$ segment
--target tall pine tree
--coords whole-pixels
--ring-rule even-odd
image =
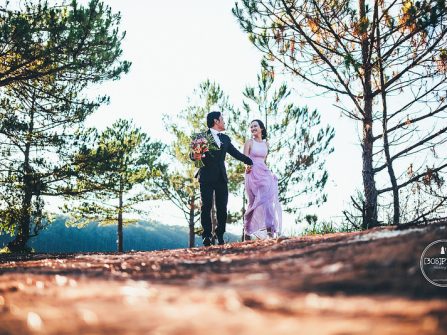
[[[42,221],[43,196],[57,196],[70,191],[69,186],[73,177],[71,157],[72,151],[78,143],[76,139],[78,131],[86,117],[102,104],[108,102],[108,97],[88,99],[82,94],[89,85],[116,79],[128,71],[130,63],[120,60],[123,34],[119,31],[120,15],[112,13],[110,8],[99,1],[93,0],[86,6],[79,6],[75,1],[68,5],[62,4],[49,5],[46,1],[25,2],[20,9],[13,9],[8,5],[2,7],[0,13],[0,44],[2,51],[0,58],[0,93],[1,97],[0,128],[2,161],[1,166],[1,187],[8,192],[2,192],[0,207],[0,229],[15,233],[15,239],[9,245],[10,250],[24,250],[29,238],[38,231]]]
[[[200,229],[196,229],[195,224],[200,220],[200,193],[198,180],[195,177],[196,169],[189,156],[190,152],[190,144],[192,135],[203,132],[207,130],[206,121],[206,115],[213,110],[217,110],[227,115],[232,108],[229,102],[229,98],[224,93],[218,84],[211,82],[208,80],[200,84],[199,89],[194,91],[193,95],[189,100],[189,106],[175,117],[165,117],[165,122],[167,129],[173,136],[173,140],[169,147],[172,160],[168,170],[155,180],[159,190],[164,193],[165,199],[170,201],[183,212],[188,223],[190,232],[189,244],[190,248],[195,246],[195,235]]]
[[[94,221],[103,224],[117,224],[117,252],[123,252],[123,226],[127,223],[135,222],[137,218],[125,218],[125,214],[147,214],[147,211],[135,206],[156,198],[155,194],[147,193],[143,186],[151,181],[154,176],[159,174],[163,167],[159,162],[164,145],[157,141],[151,141],[149,136],[133,125],[130,121],[120,119],[94,139],[92,145],[84,145],[76,156],[76,164],[78,169],[77,186],[71,194],[67,196],[68,203],[64,207],[65,212],[70,215],[68,223],[82,226]]]

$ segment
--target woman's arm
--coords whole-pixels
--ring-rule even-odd
[[[244,155],[249,156],[251,148],[251,140],[249,140],[245,142],[243,151]]]
[[[251,140],[248,140],[244,145],[243,153],[248,157],[250,153],[251,149]],[[251,169],[251,167],[252,166],[248,165],[245,170],[246,173],[250,173]]]
[[[267,152],[265,159],[265,163],[267,164],[267,159],[269,151],[269,142],[267,141],[266,140]]]

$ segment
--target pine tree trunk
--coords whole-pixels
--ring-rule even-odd
[[[119,201],[118,216],[118,220],[117,239],[117,246],[118,252],[123,252],[123,214],[122,216],[123,208],[123,193],[124,192],[120,191],[119,196]]]
[[[363,151],[362,155],[363,161],[363,172],[362,170],[363,179],[365,202],[365,206],[363,216],[363,228],[366,229],[371,228],[377,225],[377,190],[375,184],[373,165],[373,149],[372,126],[371,117],[363,121],[363,140],[362,147]]]
[[[30,232],[31,210],[31,205],[33,193],[32,192],[33,185],[32,180],[32,176],[30,172],[24,177],[25,181],[24,185],[25,187],[24,192],[24,196],[21,208],[20,223],[20,229],[19,238],[23,244],[22,246],[24,249],[30,237]]]
[[[195,230],[194,223],[195,203],[195,197],[193,194],[190,198],[190,203],[189,222],[189,248],[191,248],[195,247]]]
[[[364,73],[364,89],[363,93],[364,101],[363,129],[362,144],[362,152],[363,168],[362,172],[365,202],[364,207],[362,228],[365,229],[373,227],[377,225],[377,191],[375,183],[375,178],[373,167],[373,146],[374,142],[373,135],[373,118],[372,107],[373,101],[371,81],[372,73],[372,69],[370,55],[370,48],[372,48],[366,30],[362,35],[362,57]],[[365,0],[360,0],[359,5],[360,22],[366,21],[366,11]]]
[[[31,136],[34,130],[34,105],[31,108],[30,120],[28,132],[28,139],[25,144],[23,168],[23,197],[18,220],[17,234],[14,240],[7,244],[10,251],[23,251],[27,249],[26,245],[30,237],[31,206],[33,193],[33,174],[30,163]]]
[[[376,27],[378,58],[379,56],[380,73],[380,77],[382,92],[381,91],[383,113],[382,111],[382,125],[383,131],[384,151],[386,159],[388,173],[392,187],[393,199],[393,224],[398,226],[400,219],[400,212],[399,195],[399,191],[395,174],[390,153],[387,123],[388,122],[387,103],[387,97],[385,89],[385,84],[384,71],[383,64],[381,58],[380,29],[380,25],[377,24]]]
[[[32,176],[28,173],[26,173],[24,179],[24,194],[21,206],[18,225],[17,234],[14,240],[8,243],[8,247],[11,252],[22,251],[27,249],[26,245],[30,237],[31,204],[32,200]]]
[[[400,221],[400,211],[399,196],[399,192],[397,182],[395,175],[394,170],[390,156],[390,152],[389,148],[388,137],[386,133],[386,125],[384,125],[384,148],[386,159],[388,172],[390,179],[392,187],[393,199],[393,224],[398,225]],[[387,116],[384,116],[384,123],[386,123],[385,118]]]

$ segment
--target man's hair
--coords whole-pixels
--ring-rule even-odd
[[[214,111],[207,114],[207,124],[208,128],[212,128],[214,125],[214,120],[219,120],[220,116],[221,116],[221,112],[215,111]]]

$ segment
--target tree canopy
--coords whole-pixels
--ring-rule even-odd
[[[128,71],[131,63],[121,59],[121,42],[125,34],[119,31],[120,15],[112,13],[111,9],[100,1],[92,0],[85,6],[79,6],[75,0],[68,4],[62,2],[50,5],[47,1],[24,1],[18,8],[14,8],[8,3],[0,7],[0,101],[1,105],[0,120],[1,151],[3,158],[1,166],[1,187],[8,191],[2,195],[1,214],[1,229],[16,232],[16,239],[9,244],[10,249],[23,249],[30,236],[30,229],[33,224],[36,234],[41,221],[44,204],[43,196],[56,196],[69,193],[75,176],[72,155],[79,143],[79,135],[86,117],[94,112],[100,105],[108,102],[108,97],[104,96],[93,98],[86,96],[85,90],[92,85],[108,80],[115,80]]]
[[[430,196],[430,207],[420,211],[409,205],[408,220],[417,220],[425,216],[434,214],[447,200],[440,190],[443,180],[441,173],[447,167],[445,159],[436,155],[436,147],[446,141],[447,128],[436,120],[446,117],[445,93],[446,89],[447,33],[445,1],[391,1],[381,0],[367,1],[273,0],[254,1],[242,0],[236,3],[233,12],[254,45],[263,53],[266,60],[305,82],[315,91],[322,94],[332,94],[336,108],[360,124],[361,133],[363,192],[362,203],[358,203],[364,228],[371,227],[389,218],[386,209],[379,218],[378,196],[384,206],[388,203],[387,193],[392,192],[393,214],[392,221],[396,224],[400,222],[401,210],[399,196],[405,189],[411,194],[414,184]],[[412,163],[411,173],[407,174],[410,164],[404,157],[411,157]]]
[[[125,218],[124,215],[137,214],[147,214],[149,212],[135,206],[149,200],[156,198],[155,194],[147,193],[142,186],[147,183],[151,183],[154,176],[159,174],[162,167],[159,160],[165,145],[157,141],[152,141],[148,135],[135,126],[128,120],[120,119],[101,133],[90,143],[84,144],[76,156],[76,160],[78,168],[77,177],[77,187],[65,197],[70,201],[63,209],[71,216],[68,220],[69,224],[75,224],[81,226],[94,222],[102,224],[117,224],[117,248],[118,252],[123,252],[123,224],[135,222],[135,218]]]

